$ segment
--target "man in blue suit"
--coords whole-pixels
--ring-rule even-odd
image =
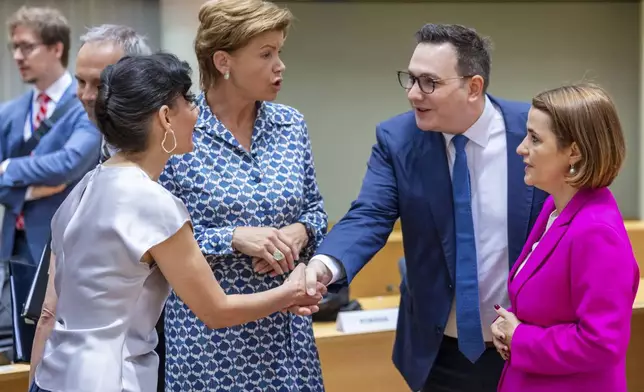
[[[0,131],[0,202],[5,206],[0,251],[0,259],[19,259],[28,264],[35,265],[40,258],[50,235],[50,221],[56,211],[73,187],[98,161],[101,138],[99,132],[89,119],[76,95],[76,84],[67,69],[70,44],[70,28],[65,18],[59,11],[50,8],[22,7],[8,21],[10,40],[9,45],[23,81],[34,86],[28,92],[6,104]],[[18,298],[26,294],[31,284],[34,270],[31,275],[26,270],[23,277],[14,275],[19,289]],[[27,346],[23,357],[28,357],[31,349]]]
[[[9,20],[10,46],[24,82],[34,85],[33,89],[7,104],[5,111],[7,117],[0,137],[2,162],[0,166],[0,201],[6,208],[3,224],[0,257],[18,256],[31,263],[39,259],[49,235],[49,225],[52,216],[73,186],[97,162],[100,145],[100,134],[88,118],[76,94],[76,85],[66,68],[69,56],[70,30],[66,20],[57,10],[46,8],[31,8],[23,7]],[[34,140],[35,131],[59,108],[66,111],[39,140]],[[59,193],[45,191],[45,186],[57,190],[66,189]]]
[[[508,305],[506,285],[509,270],[519,253],[547,195],[524,184],[524,163],[514,150],[526,136],[528,104],[506,101],[487,95],[490,71],[489,42],[471,29],[456,25],[427,24],[416,33],[417,45],[407,69],[398,73],[399,82],[405,91],[413,109],[377,125],[376,140],[359,195],[347,213],[332,229],[307,268],[308,283],[348,284],[385,244],[397,219],[401,220],[407,274],[400,289],[401,298],[393,361],[413,391],[495,392],[504,362],[493,347],[490,325],[495,318],[494,305]]]

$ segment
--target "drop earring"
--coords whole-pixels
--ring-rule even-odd
[[[573,176],[576,174],[576,170],[574,166],[572,165],[570,165],[569,173],[572,177]]]
[[[228,80],[230,77],[230,72],[228,71],[227,70],[223,76],[225,80]]]
[[[172,153],[177,147],[177,142],[176,137],[174,133],[171,129],[167,130],[166,129],[163,139],[161,143],[161,146],[164,152],[168,154],[172,154]],[[169,132],[172,136],[173,146],[170,150],[165,145],[167,140],[168,134]]]

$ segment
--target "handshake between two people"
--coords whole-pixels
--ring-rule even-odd
[[[294,223],[279,229],[268,227],[236,227],[233,233],[232,246],[236,251],[251,257],[254,271],[259,274],[268,274],[273,277],[280,275],[289,275],[284,284],[292,293],[293,305],[283,310],[299,315],[307,316],[319,311],[319,303],[327,291],[326,286],[331,280],[331,271],[322,263],[315,260],[306,265],[302,263],[297,264],[301,253],[308,243],[309,237],[305,226],[301,223]]]
[[[319,303],[327,292],[327,285],[330,280],[330,273],[327,267],[317,261],[313,261],[310,265],[298,264],[292,272],[288,276],[283,284],[292,294],[292,304],[289,308],[281,310],[284,312],[290,312],[297,315],[304,316],[308,316],[319,311]]]

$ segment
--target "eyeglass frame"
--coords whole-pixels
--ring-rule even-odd
[[[427,95],[432,94],[435,90],[437,82],[441,82],[445,81],[463,79],[469,78],[476,75],[467,75],[455,77],[438,79],[434,79],[426,75],[416,76],[407,71],[397,71],[398,81],[402,88],[408,91],[415,85],[418,84],[420,91]],[[418,80],[423,77],[429,79],[432,83],[432,91],[428,92],[423,89],[421,85]],[[412,81],[411,87],[404,86],[401,79],[401,75],[406,75],[408,79]]]
[[[46,45],[42,42],[30,43],[18,43],[8,42],[7,47],[8,51],[12,54],[14,54],[16,50],[20,51],[23,57],[29,57],[39,46]]]

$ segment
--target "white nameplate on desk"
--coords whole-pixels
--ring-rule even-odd
[[[10,364],[6,364],[8,365],[0,365],[0,374],[5,373],[9,373],[16,372],[22,369],[18,366]]]
[[[398,308],[389,308],[391,309],[367,310],[357,311],[339,312],[336,323],[336,327],[338,331],[346,333],[357,333],[374,332],[396,330],[398,314]]]

